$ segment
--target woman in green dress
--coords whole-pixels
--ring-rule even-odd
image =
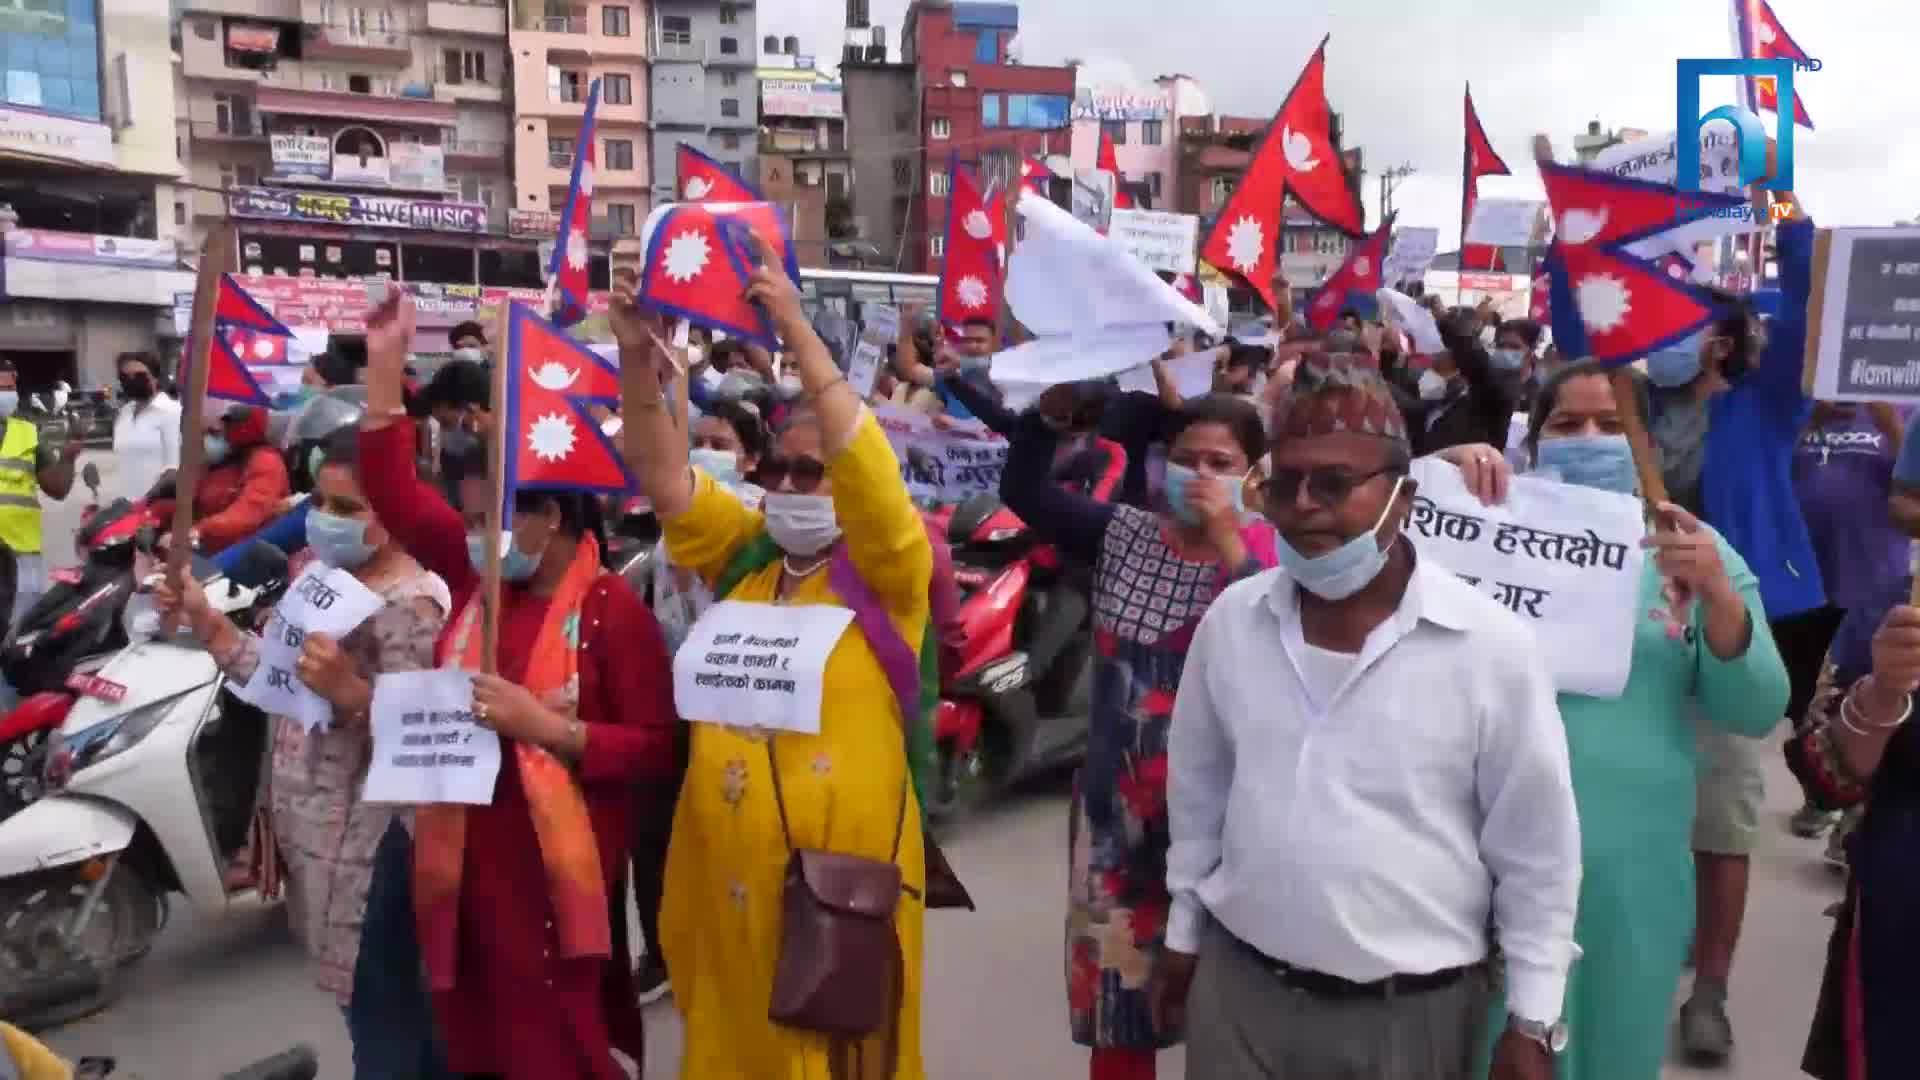
[[[1564,1009],[1571,1041],[1557,1060],[1557,1080],[1659,1080],[1667,1048],[1669,1017],[1694,925],[1694,880],[1690,842],[1696,787],[1696,724],[1703,722],[1742,736],[1762,737],[1780,720],[1788,697],[1788,678],[1766,623],[1756,579],[1742,559],[1717,533],[1675,505],[1661,504],[1661,526],[1647,538],[1630,678],[1622,695],[1614,700],[1560,693],[1581,829],[1583,875],[1575,934],[1582,953],[1571,971]],[[1558,370],[1541,389],[1532,412],[1525,446],[1535,474],[1629,495],[1636,491],[1636,473],[1623,422],[1624,408],[1645,409],[1645,401],[1618,402],[1608,369],[1583,361]],[[1492,1015],[1504,1018],[1504,1001]]]

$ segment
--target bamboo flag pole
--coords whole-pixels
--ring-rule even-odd
[[[507,526],[505,459],[508,449],[510,410],[507,394],[512,300],[503,297],[496,326],[490,407],[493,420],[487,445],[488,459],[489,497],[485,523],[486,564],[482,586],[483,642],[482,673],[497,674],[497,661],[502,583],[503,534]]]
[[[175,474],[175,502],[166,567],[167,578],[177,587],[183,584],[190,559],[196,490],[205,466],[205,399],[216,325],[215,318],[221,276],[233,269],[236,253],[237,233],[230,222],[211,226],[201,248],[185,362],[187,379],[182,395],[180,462]]]

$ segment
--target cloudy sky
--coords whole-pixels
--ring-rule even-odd
[[[1347,144],[1365,147],[1368,214],[1377,214],[1378,170],[1405,162],[1417,171],[1395,194],[1403,224],[1438,226],[1443,250],[1457,243],[1461,146],[1461,87],[1471,79],[1477,108],[1493,142],[1518,175],[1481,181],[1482,196],[1540,197],[1528,147],[1535,132],[1548,132],[1564,159],[1589,120],[1662,132],[1675,127],[1675,59],[1732,55],[1727,0],[1588,0],[1561,5],[1528,0],[1025,0],[1018,48],[1026,64],[1086,60],[1105,82],[1179,72],[1198,78],[1221,113],[1271,115],[1320,36],[1329,33],[1328,98],[1347,118]],[[1824,68],[1795,76],[1795,87],[1818,129],[1796,134],[1796,192],[1821,224],[1883,225],[1920,214],[1920,78],[1920,31],[1911,0],[1771,0],[1784,27]],[[798,34],[804,50],[835,57],[844,37],[842,0],[760,0],[759,33]],[[908,0],[872,0],[872,19],[887,26],[894,49]],[[1701,92],[1704,108],[1733,100],[1732,79],[1709,79]]]

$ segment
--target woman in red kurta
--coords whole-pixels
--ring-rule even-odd
[[[534,563],[521,580],[503,583],[497,659],[500,680],[476,675],[476,712],[506,737],[492,804],[465,808],[452,880],[457,892],[441,910],[424,894],[430,883],[419,875],[441,858],[430,816],[451,808],[423,807],[416,830],[416,898],[423,955],[451,1070],[518,1080],[623,1080],[609,1047],[641,1060],[643,1037],[627,957],[609,957],[608,905],[627,851],[634,783],[671,775],[673,708],[668,657],[656,621],[619,577],[589,567],[590,583],[580,579],[585,555],[596,549],[586,496],[530,492],[515,502],[510,563]],[[466,611],[480,581],[469,554],[489,496],[483,476],[468,475],[460,490],[463,514],[415,474],[413,430],[401,406],[402,372],[413,320],[411,301],[397,300],[377,314],[369,331],[368,406],[361,437],[361,482],[377,516],[413,557],[448,581],[456,613]],[[556,848],[569,845],[534,820],[554,821],[546,801],[554,757],[571,765],[595,843],[562,854],[598,861],[597,881],[556,881]],[[558,646],[549,609],[576,580],[584,586],[576,615],[559,620],[577,647],[577,705],[565,711],[551,694],[538,701],[522,687]],[[442,663],[463,665],[474,654],[461,633],[474,625],[457,614],[442,637]]]

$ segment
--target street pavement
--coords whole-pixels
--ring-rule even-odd
[[[937,912],[928,918],[923,1040],[928,1074],[934,1080],[1063,1080],[1086,1075],[1086,1053],[1068,1042],[1062,964],[1066,846],[1065,783],[1055,778],[949,831],[948,853],[977,900],[979,912]],[[303,954],[292,941],[282,912],[247,903],[216,917],[179,908],[150,956],[126,974],[122,997],[107,1011],[46,1036],[64,1055],[113,1055],[127,1073],[149,1080],[209,1080],[295,1043],[306,1042],[319,1051],[326,1080],[351,1077],[349,1045],[333,999],[314,988]],[[1789,1080],[1800,1076],[1797,1065],[1815,997],[1830,923],[1821,912],[1839,893],[1839,881],[1819,860],[1819,843],[1799,840],[1785,831],[1785,818],[1797,804],[1791,780],[1775,754],[1748,918],[1730,994],[1738,1046],[1731,1066],[1715,1073],[1670,1066],[1665,1079],[1727,1077],[1739,1080]],[[677,1076],[678,1022],[669,1001],[650,1007],[647,1077]],[[55,566],[70,559],[70,531],[86,498],[83,490],[49,512],[49,552]],[[1183,1056],[1176,1050],[1162,1057],[1162,1076],[1182,1076]]]

